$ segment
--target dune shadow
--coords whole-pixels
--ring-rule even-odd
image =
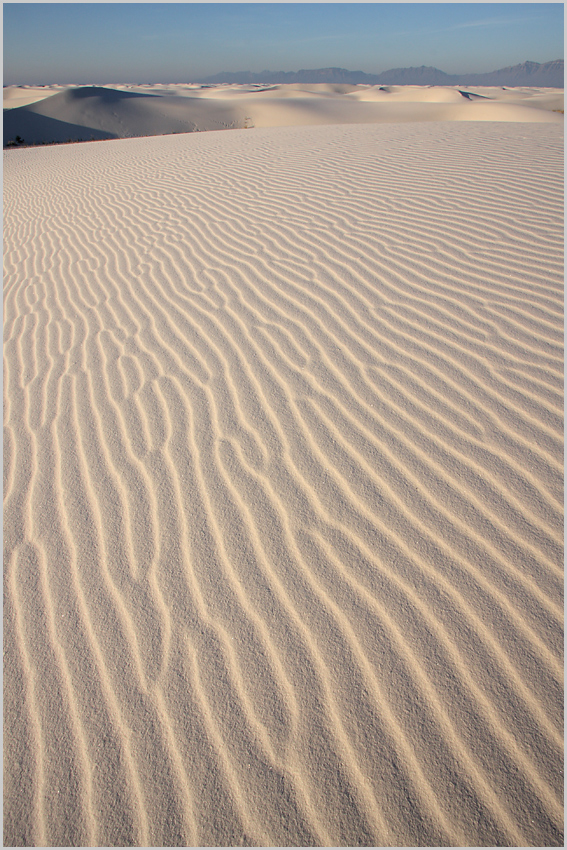
[[[31,145],[47,144],[53,142],[82,141],[115,139],[120,137],[116,134],[90,127],[63,121],[31,111],[27,107],[4,111],[3,121],[4,147],[18,136],[22,139],[24,144]]]
[[[66,102],[71,102],[91,97],[96,97],[105,103],[113,103],[127,99],[136,98],[143,98],[160,96],[147,93],[142,93],[112,89],[107,88],[100,86],[84,86],[67,90],[54,95],[53,98],[60,98]],[[50,97],[52,103],[55,101]]]
[[[459,90],[459,94],[465,98],[469,100],[482,99],[486,99],[491,100],[487,96],[478,94],[474,92],[470,92]]]

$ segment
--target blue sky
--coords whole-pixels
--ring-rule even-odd
[[[397,67],[432,65],[448,73],[484,72],[529,60],[543,62],[563,57],[563,3],[222,3],[4,3],[4,84],[187,82],[223,71],[297,70],[304,68],[338,67],[375,73]]]

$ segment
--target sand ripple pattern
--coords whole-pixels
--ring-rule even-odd
[[[268,129],[135,139],[5,153],[4,425],[4,842],[10,845],[466,845],[562,845],[562,567],[563,462],[562,135],[556,125],[429,124]]]

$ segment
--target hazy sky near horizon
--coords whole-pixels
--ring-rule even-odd
[[[430,65],[449,73],[487,72],[528,60],[542,63],[563,57],[563,3],[87,3],[3,3],[4,85],[71,83],[138,83],[189,82],[224,71],[287,71],[331,67],[377,73],[393,68]]]

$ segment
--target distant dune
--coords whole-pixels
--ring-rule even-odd
[[[365,124],[420,121],[465,121],[562,122],[563,93],[553,89],[460,88],[445,86],[359,86],[343,84],[295,84],[285,85],[238,85],[208,86],[186,85],[65,87],[58,91],[11,87],[4,90],[4,145],[20,136],[26,144],[122,138],[228,129],[325,124]]]
[[[71,127],[114,136],[179,131],[183,134],[4,151],[4,846],[563,846],[563,132],[550,92],[306,88],[224,89],[85,89],[66,90],[7,114],[14,132],[25,115],[29,135]],[[242,124],[247,118],[257,129],[194,133]],[[261,122],[328,125],[260,128]]]

